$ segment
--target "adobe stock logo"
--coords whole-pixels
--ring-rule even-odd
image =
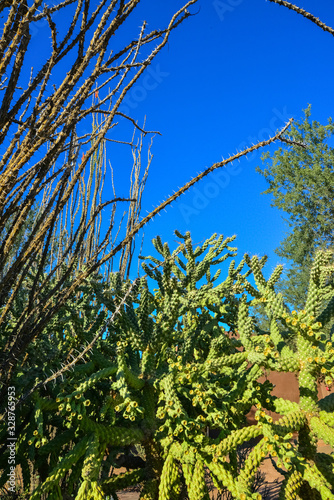
[[[190,205],[183,203],[179,203],[178,207],[184,220],[187,224],[190,222],[190,218],[195,215],[199,215],[201,211],[207,207],[212,199],[216,198],[220,193],[223,190],[229,185],[231,177],[238,176],[242,171],[240,164],[234,164],[230,163],[225,168],[218,169],[210,174],[210,182],[206,182],[204,186],[200,189],[196,187],[192,188],[193,197]]]
[[[233,12],[237,6],[238,6],[244,1],[242,0],[224,0],[226,1],[218,0],[214,0],[212,4],[220,20],[220,21],[224,21],[226,14]]]
[[[238,163],[233,164],[229,163],[226,167],[222,167],[209,174],[210,181],[203,184],[199,184],[200,188],[196,187],[192,188],[193,197],[190,204],[180,203],[177,206],[185,222],[188,224],[192,216],[197,216],[204,209],[208,206],[211,200],[219,196],[223,190],[227,188],[230,183],[232,177],[236,177],[243,171],[243,167]],[[270,120],[268,126],[260,129],[256,136],[248,136],[247,139],[239,144],[237,151],[243,151],[252,145],[268,139],[274,135],[276,131],[288,121],[290,117],[287,112],[286,106],[281,112],[275,108],[272,110],[273,116]],[[254,160],[260,151],[258,149],[245,157],[249,160]]]
[[[145,71],[143,76],[136,85],[134,85],[126,95],[121,104],[119,111],[127,115],[133,110],[142,102],[146,99],[149,93],[157,88],[157,87],[171,74],[165,71],[162,71],[158,63],[155,67],[149,66]]]

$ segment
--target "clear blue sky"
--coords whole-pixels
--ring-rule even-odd
[[[152,149],[154,156],[143,198],[143,216],[191,178],[214,163],[272,135],[292,117],[301,119],[308,102],[312,104],[312,118],[324,123],[333,115],[334,49],[334,38],[298,14],[265,0],[199,0],[190,10],[195,14],[189,18],[171,34],[169,43],[153,62],[147,73],[136,84],[130,92],[121,109],[142,124],[146,115],[146,129],[160,131],[163,136],[155,136]],[[148,225],[145,230],[144,255],[152,253],[151,239],[158,234],[173,245],[173,230],[190,231],[196,244],[216,232],[228,236],[236,234],[240,260],[244,252],[269,256],[268,272],[280,261],[273,251],[283,238],[287,229],[278,210],[272,208],[269,196],[259,194],[267,188],[265,180],[255,170],[261,163],[259,150],[250,157],[206,177]],[[178,0],[160,1],[142,0],[129,19],[122,27],[124,39],[132,39],[138,35],[143,21],[148,21],[148,30],[165,27],[171,17],[185,2]],[[108,146],[109,158],[114,170],[117,196],[127,196],[127,179],[132,165],[131,156],[124,146]],[[311,12],[329,25],[334,26],[334,0],[298,0],[298,5]],[[39,42],[39,37],[35,36],[34,67],[38,65],[48,47]],[[125,136],[122,120],[119,127],[113,130],[110,137],[130,140],[129,127]],[[137,274],[135,265],[132,278]]]
[[[143,201],[143,209],[149,211],[176,189],[205,168],[247,146],[266,138],[284,125],[290,117],[300,119],[308,103],[312,103],[312,118],[324,123],[333,115],[334,49],[334,38],[300,15],[265,0],[245,0],[207,1],[201,0],[190,10],[198,14],[188,19],[171,36],[169,44],[152,64],[153,79],[139,81],[123,106],[141,123],[146,115],[146,127],[163,133],[154,138],[153,149],[154,157]],[[271,207],[270,196],[259,194],[267,188],[264,178],[254,171],[260,163],[261,152],[257,152],[233,165],[233,169],[222,170],[205,178],[146,227],[143,255],[152,253],[151,239],[157,234],[172,243],[174,228],[182,232],[190,230],[195,242],[199,242],[217,232],[226,235],[237,234],[236,244],[242,257],[243,252],[269,256],[268,273],[280,260],[273,252],[283,238],[287,229],[278,210]],[[134,17],[134,28],[145,18],[151,28],[158,26],[182,5],[182,1],[156,2],[147,0],[142,2]],[[311,12],[329,25],[334,27],[334,5],[332,0],[313,1],[298,0],[298,5]],[[155,78],[157,83],[150,88]]]

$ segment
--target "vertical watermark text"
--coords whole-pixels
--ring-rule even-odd
[[[7,447],[9,451],[8,461],[9,471],[7,474],[8,477],[7,482],[7,488],[10,493],[15,493],[16,485],[16,436],[15,405],[15,387],[11,386],[8,389],[7,418]]]

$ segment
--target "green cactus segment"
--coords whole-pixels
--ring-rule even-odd
[[[334,316],[334,295],[330,300],[326,307],[317,318],[316,321],[321,323],[321,324],[325,325],[330,322],[331,318],[332,320]]]
[[[334,428],[334,412],[329,413],[325,411],[320,411],[319,413],[319,417],[321,421],[329,426]],[[334,431],[334,429],[333,428],[333,433]]]
[[[211,447],[205,447],[205,452],[208,453],[214,453],[214,457],[218,457],[227,455],[232,449],[236,449],[237,446],[253,438],[257,437],[262,434],[262,430],[259,426],[253,425],[254,426],[249,426],[233,431],[229,436],[224,439],[215,447],[213,452]]]
[[[107,367],[100,370],[92,375],[79,385],[75,391],[67,397],[70,399],[85,392],[92,387],[99,381],[105,378],[108,378],[114,375],[117,371],[117,365],[114,365]]]
[[[181,479],[180,475],[179,464],[177,464],[174,460],[173,466],[171,479],[172,487],[172,498],[178,499],[181,492]]]
[[[255,475],[261,463],[265,457],[267,453],[267,445],[265,441],[261,440],[252,450],[245,461],[244,466],[241,470],[239,474],[238,480],[238,484],[239,494],[243,493],[251,495],[251,487],[253,483]]]
[[[218,358],[214,359],[210,359],[208,355],[208,357],[210,370],[213,371],[213,370],[222,371],[224,370],[224,367],[233,367],[245,361],[248,357],[247,352],[239,352],[241,353],[236,353],[234,354],[221,356]]]
[[[155,352],[151,349],[148,347],[143,351],[142,355],[141,370],[143,376],[149,376],[153,374],[155,369],[156,359]]]
[[[88,436],[81,439],[74,447],[59,463],[52,471],[48,477],[45,482],[38,486],[34,491],[31,496],[31,500],[39,500],[41,497],[43,495],[50,491],[65,475],[74,463],[76,463],[79,459],[85,452],[87,445],[90,441],[90,437]]]
[[[182,426],[179,421],[180,418],[186,419],[186,427],[188,420],[187,414],[184,409],[174,387],[174,377],[172,372],[162,380],[160,385],[163,392],[160,397],[161,401],[164,398],[165,404],[163,411],[157,415],[162,417],[165,415],[167,419],[165,425],[177,435],[178,433],[183,431],[185,426]]]
[[[98,438],[94,434],[91,438],[89,443],[88,443],[85,460],[84,461],[82,471],[82,477],[84,480],[95,481],[97,480],[99,475],[100,465],[104,453],[105,447],[101,445]]]
[[[319,470],[324,476],[329,483],[330,484],[334,485],[334,456],[333,454],[331,455],[323,453],[317,453],[315,457],[316,464]]]
[[[263,295],[266,291],[267,287],[267,283],[262,273],[262,269],[267,259],[266,255],[263,259],[262,257],[260,261],[257,256],[254,256],[250,259],[248,255],[245,255],[244,257],[247,263],[251,269],[252,269],[255,280],[256,285],[258,289],[261,293]]]
[[[157,425],[156,413],[157,409],[157,395],[154,388],[149,384],[147,383],[143,389],[141,396],[141,404],[143,405],[144,413],[144,420],[141,424],[141,428],[144,430],[148,429],[151,433],[155,432]]]
[[[334,500],[334,496],[332,486],[325,478],[323,474],[322,474],[314,463],[310,464],[309,463],[303,464],[299,463],[299,469],[303,475],[303,479],[308,483],[310,487],[316,489],[320,493],[322,500]]]
[[[276,422],[272,426],[273,434],[277,434],[283,436],[289,433],[300,430],[304,426],[307,421],[307,418],[305,413],[299,410],[299,411],[289,413],[281,418]]]
[[[272,274],[267,282],[267,288],[270,289],[274,289],[274,285],[278,282],[282,274],[284,269],[283,265],[279,264],[281,265],[277,265]]]
[[[270,338],[272,341],[275,347],[277,348],[282,345],[284,345],[284,339],[281,334],[280,331],[277,321],[274,317],[270,323]],[[275,313],[273,311],[273,313],[275,317]]]
[[[132,388],[136,390],[141,390],[143,387],[145,383],[143,379],[139,379],[137,376],[132,373],[126,364],[125,360],[122,355],[121,357],[120,355],[119,364],[119,370],[123,370],[124,377],[128,385]]]
[[[330,394],[321,400],[319,401],[318,405],[320,409],[325,411],[328,412],[334,412],[334,393],[332,393]]]
[[[116,381],[113,385],[113,388],[117,390],[125,403],[123,406],[125,406],[127,401],[131,400],[131,392],[127,381],[125,376],[126,364],[124,357],[124,353],[122,352],[126,347],[127,342],[125,345],[120,340],[117,344],[118,350],[118,366],[116,376]]]
[[[206,465],[210,471],[213,477],[214,481],[218,487],[218,489],[226,488],[231,494],[233,498],[240,499],[239,491],[236,485],[236,482],[231,472],[227,468],[226,464],[219,463],[214,461],[210,462],[206,461]]]
[[[296,354],[289,350],[288,354],[283,357],[283,356],[279,357],[277,361],[274,366],[276,371],[281,372],[298,372],[300,369],[300,362],[298,359]]]
[[[300,406],[302,410],[310,412],[316,411],[318,407],[317,388],[317,381],[313,374],[307,369],[300,370],[299,378]]]
[[[193,500],[190,497],[190,492],[192,488],[192,480],[194,468],[194,465],[190,463],[186,462],[181,462],[182,470],[186,485],[189,498],[189,500]]]
[[[112,495],[112,493],[116,491],[120,491],[131,486],[136,485],[141,483],[147,479],[147,470],[144,468],[140,469],[136,469],[129,472],[122,473],[120,474],[104,480],[101,487],[105,495]]]
[[[299,405],[298,403],[283,399],[284,398],[275,398],[273,402],[275,408],[275,412],[276,412],[282,415],[285,415],[292,412],[298,412],[299,410]]]
[[[309,357],[311,352],[312,352],[313,341],[311,339],[307,338],[302,335],[297,336],[297,346],[300,359],[300,360],[305,362],[308,358]]]
[[[305,307],[305,310],[308,315],[317,316],[318,309],[319,305],[319,297],[320,299],[319,288],[315,280],[315,274],[318,269],[319,261],[321,257],[319,253],[315,260],[314,264],[313,273],[311,271],[311,275],[310,279],[308,292],[307,299]]]
[[[245,301],[242,301],[239,306],[238,317],[238,330],[242,344],[247,350],[252,349],[252,344],[251,337],[253,329],[253,323],[251,319],[248,314],[248,307]]]
[[[175,496],[179,490],[180,477],[178,473],[178,468],[172,455],[168,454],[163,466],[160,482],[159,489],[159,500],[169,500]]]
[[[274,320],[278,319],[276,318],[281,318],[285,310],[285,308],[282,294],[278,293],[271,302],[270,301],[267,307],[271,310]],[[283,339],[283,337],[281,337],[281,342]],[[276,325],[276,320],[275,323]]]
[[[143,336],[146,341],[151,337],[153,330],[154,325],[153,320],[150,316],[151,299],[151,295],[148,289],[147,283],[144,279],[142,282],[142,290],[140,296],[140,301],[138,311],[137,310],[138,323],[140,327],[143,332]]]
[[[193,470],[192,476],[190,484],[187,481],[187,485],[189,500],[196,500],[201,499],[206,500],[210,500],[208,489],[205,480],[205,472],[204,465],[201,459],[198,459]]]
[[[309,424],[311,429],[313,430],[317,437],[333,447],[334,449],[334,429],[321,420],[319,417],[314,416],[310,420]]]
[[[96,481],[84,480],[81,485],[77,494],[75,498],[75,500],[103,500],[106,498],[105,497],[101,488],[97,483]]]
[[[294,500],[298,498],[298,494],[299,490],[302,485],[303,481],[303,476],[301,472],[297,470],[292,470],[284,480],[281,487],[279,494],[279,500]]]
[[[139,442],[144,439],[144,434],[140,429],[136,428],[130,428],[113,426],[109,427],[105,425],[97,423],[85,416],[84,416],[80,424],[83,430],[95,433],[100,438],[101,442],[111,445],[116,446],[124,446]]]

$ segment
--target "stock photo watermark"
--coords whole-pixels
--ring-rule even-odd
[[[227,14],[228,14],[234,11],[236,7],[238,7],[245,0],[214,0],[212,4],[220,20],[220,21],[224,21]]]
[[[127,115],[133,110],[137,108],[139,104],[145,100],[150,92],[156,89],[171,73],[161,70],[159,63],[155,66],[150,66],[145,70],[145,74],[139,81],[140,83],[136,84],[127,94],[123,100],[121,105],[119,111]]]
[[[210,180],[200,187],[196,187],[192,189],[192,197],[191,202],[187,204],[182,202],[178,204],[178,208],[185,222],[188,224],[192,216],[197,216],[209,205],[210,201],[218,197],[224,189],[228,187],[232,178],[239,175],[243,171],[243,167],[238,163],[230,163],[226,166],[216,170],[210,174]],[[285,107],[281,111],[276,108],[272,109],[273,115],[269,122],[268,126],[261,128],[256,136],[248,136],[246,140],[242,141],[238,146],[237,151],[242,151],[255,144],[268,139],[273,136],[279,127],[287,122],[290,118],[287,112],[287,108]],[[260,151],[256,150],[244,157],[248,160],[254,160]]]
[[[183,218],[186,223],[189,223],[191,217],[195,215],[199,215],[201,211],[207,207],[211,200],[219,196],[220,192],[226,188],[229,184],[232,176],[237,176],[242,170],[241,166],[231,163],[223,170],[221,169],[213,172],[210,176],[210,182],[205,183],[204,187],[200,189],[196,187],[192,189],[193,196],[191,204],[179,203],[178,207]]]
[[[15,387],[11,386],[12,387],[8,387],[7,404],[7,447],[9,451],[8,462],[9,471],[7,474],[7,488],[10,493],[15,493],[16,485],[16,434],[15,430],[16,426],[15,415]]]

